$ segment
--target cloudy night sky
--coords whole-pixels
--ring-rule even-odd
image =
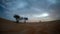
[[[60,0],[0,0],[0,16],[1,18],[5,18],[9,20],[16,20],[12,17],[16,14],[23,17],[28,17],[30,19],[27,21],[38,21],[42,20],[43,21],[49,21],[53,20],[60,19]]]

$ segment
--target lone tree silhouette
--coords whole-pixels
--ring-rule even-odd
[[[24,23],[26,23],[26,19],[27,21],[28,19],[26,16],[24,19]]]
[[[14,19],[15,18],[17,23],[19,23],[20,16],[18,15],[14,15]]]

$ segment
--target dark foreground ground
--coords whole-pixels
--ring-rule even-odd
[[[53,21],[47,22],[35,23],[15,23],[11,21],[0,18],[0,34],[60,34],[60,20]]]

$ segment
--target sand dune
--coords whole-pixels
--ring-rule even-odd
[[[4,19],[0,18],[0,33],[3,34],[60,34],[60,20],[52,21],[48,22],[36,23],[28,23],[30,24],[24,23],[15,23],[15,22]]]

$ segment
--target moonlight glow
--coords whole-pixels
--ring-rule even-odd
[[[49,15],[46,13],[39,15],[34,15],[34,17],[47,17]]]

